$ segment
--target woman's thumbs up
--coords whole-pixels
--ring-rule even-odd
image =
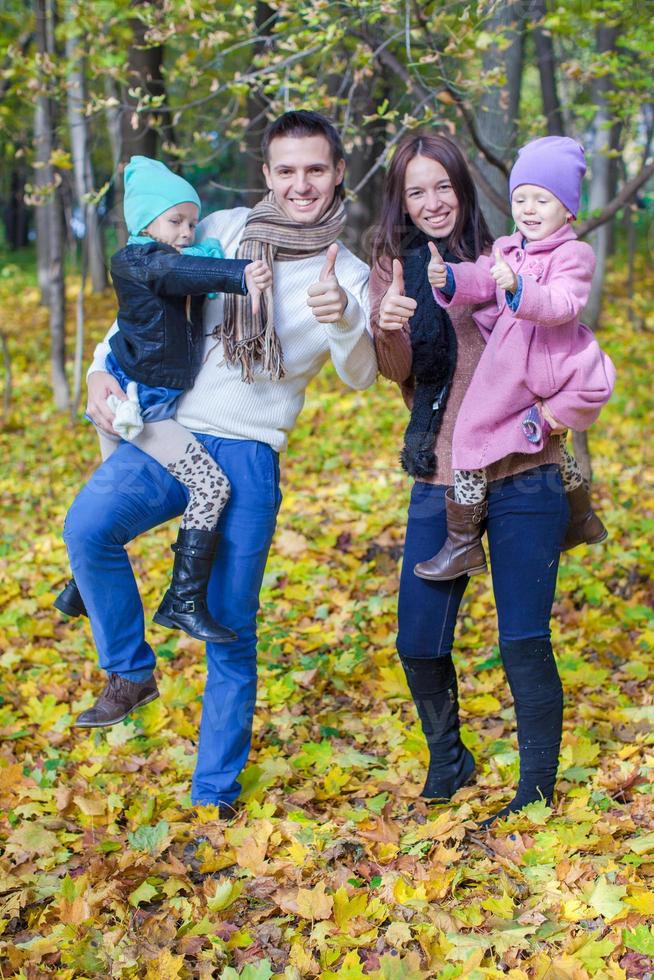
[[[430,283],[435,289],[441,289],[446,285],[447,279],[447,267],[433,242],[429,242],[428,246],[431,256],[427,269],[427,276]]]

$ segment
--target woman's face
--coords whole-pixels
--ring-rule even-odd
[[[442,238],[449,236],[454,229],[460,210],[460,206],[446,170],[441,164],[429,157],[416,156],[408,164],[405,174],[404,201],[406,210],[415,225],[429,237]]]

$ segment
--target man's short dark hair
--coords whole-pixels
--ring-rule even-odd
[[[324,136],[329,143],[334,165],[344,158],[344,151],[341,139],[333,124],[325,117],[319,113],[307,110],[293,110],[285,113],[270,123],[264,133],[262,141],[262,151],[265,162],[269,164],[269,150],[270,144],[275,138],[288,137]]]

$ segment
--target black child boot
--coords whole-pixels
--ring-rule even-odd
[[[69,616],[74,617],[82,615],[87,616],[88,614],[83,600],[73,577],[71,578],[64,588],[56,598],[53,603],[54,607]]]
[[[232,630],[216,622],[208,610],[206,597],[208,583],[219,535],[218,531],[212,531],[180,528],[176,543],[171,546],[175,556],[171,583],[153,619],[155,623],[167,627],[180,629],[196,639],[207,642],[224,643],[236,640],[238,636]]]
[[[542,799],[551,806],[555,786],[562,730],[563,694],[561,683],[549,638],[537,637],[520,640],[500,642],[501,655],[514,701],[520,762],[520,779],[515,797],[498,812],[481,823],[484,828],[529,804]]]
[[[475,769],[474,758],[461,741],[460,732],[457,678],[451,655],[434,658],[401,658],[410,691],[413,697],[430,753],[430,762],[426,781],[420,797],[431,800],[449,800],[460,787],[469,780]]]

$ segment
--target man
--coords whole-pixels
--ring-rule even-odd
[[[316,112],[288,112],[269,125],[263,140],[264,174],[270,194],[252,211],[242,208],[214,213],[201,223],[198,237],[218,237],[228,258],[267,258],[274,271],[273,296],[267,298],[257,319],[248,305],[218,297],[205,303],[206,358],[194,385],[182,398],[176,419],[195,433],[230,478],[232,493],[219,525],[220,540],[209,583],[208,602],[212,615],[236,633],[238,640],[227,645],[207,644],[208,675],[204,695],[197,764],[192,781],[192,803],[218,805],[227,816],[240,789],[237,778],[248,758],[256,693],[256,617],[262,578],[280,503],[278,458],[304,402],[306,385],[330,357],[342,381],[359,390],[373,383],[377,368],[368,326],[367,295],[368,267],[336,240],[345,220],[342,198],[345,166],[341,141],[333,126]],[[64,534],[75,578],[91,622],[101,664],[110,680],[94,706],[78,718],[80,728],[115,724],[136,707],[158,697],[153,671],[156,657],[144,637],[143,610],[124,545],[135,536],[182,513],[186,504],[183,487],[163,468],[126,442],[93,475],[68,512]],[[109,393],[124,397],[113,378],[103,370],[108,343],[99,344],[89,375],[88,415],[110,435],[112,416],[105,403]]]

